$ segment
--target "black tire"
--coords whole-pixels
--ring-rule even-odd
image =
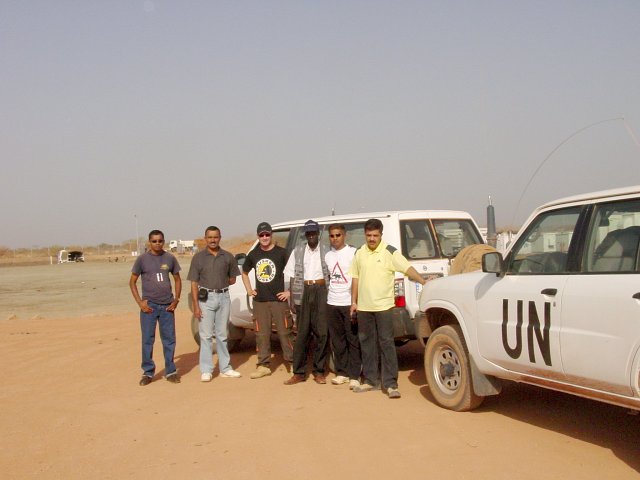
[[[471,371],[467,347],[463,336],[460,327],[456,325],[445,325],[435,330],[429,338],[425,348],[424,363],[426,376],[430,392],[438,404],[445,408],[456,411],[468,411],[477,408],[485,398],[475,394],[473,390]]]

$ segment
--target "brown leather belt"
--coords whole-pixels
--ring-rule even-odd
[[[305,280],[304,283],[306,285],[325,285],[325,279],[321,279],[317,280]]]

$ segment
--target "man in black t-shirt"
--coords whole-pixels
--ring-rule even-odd
[[[293,335],[292,330],[293,324],[288,306],[289,291],[285,290],[283,271],[287,261],[287,253],[285,249],[272,242],[272,228],[267,222],[262,222],[257,226],[258,244],[247,256],[242,268],[242,280],[248,295],[254,298],[253,307],[258,358],[256,371],[251,374],[250,378],[255,379],[271,375],[270,360],[271,356],[270,345],[270,337],[273,323],[275,323],[281,346],[285,363],[290,366],[293,358]],[[248,273],[253,269],[255,272],[256,288],[252,288]]]

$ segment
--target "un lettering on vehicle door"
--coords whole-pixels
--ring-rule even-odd
[[[562,364],[560,355],[561,299],[566,276],[543,277],[533,276],[507,276],[500,278],[495,277],[494,283],[478,298],[477,325],[479,352],[483,358],[503,368],[516,372],[531,375],[542,374],[548,378],[550,371],[562,375]]]

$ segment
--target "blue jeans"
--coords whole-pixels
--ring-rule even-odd
[[[199,323],[200,347],[200,355],[199,360],[201,373],[212,373],[214,368],[212,356],[213,354],[213,338],[215,337],[219,369],[222,374],[232,369],[230,365],[230,357],[227,344],[227,335],[230,310],[230,300],[229,291],[222,293],[209,292],[207,302],[199,302],[199,306],[202,312],[202,317]]]
[[[169,305],[163,305],[148,301],[148,306],[153,309],[151,313],[140,312],[140,321],[142,337],[142,362],[141,366],[145,376],[153,377],[155,373],[155,364],[153,360],[153,350],[155,339],[156,324],[159,324],[159,330],[162,343],[165,363],[165,375],[168,376],[176,373],[176,367],[174,361],[175,346],[176,344],[175,321],[174,313],[166,310]]]

